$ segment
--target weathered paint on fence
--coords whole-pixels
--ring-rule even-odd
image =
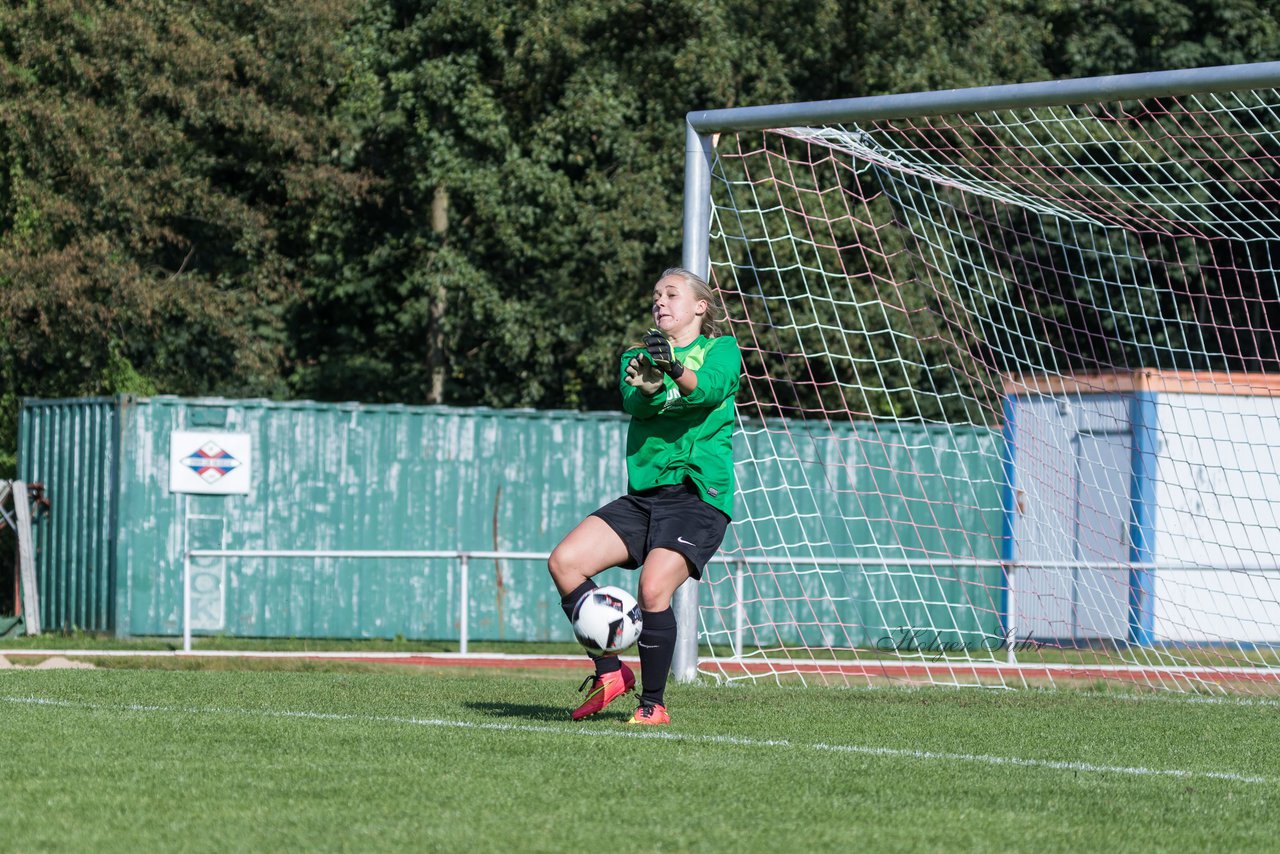
[[[158,397],[24,402],[20,470],[24,478],[47,483],[55,514],[41,525],[39,564],[48,625],[116,631],[120,635],[177,635],[181,630],[181,566],[186,549],[456,549],[548,552],[584,515],[625,490],[625,416],[613,414]],[[848,556],[850,543],[864,543],[863,554],[966,553],[974,534],[1000,529],[999,502],[982,493],[987,463],[1000,458],[987,431],[896,426],[887,440],[883,425],[873,435],[857,428],[824,439],[790,438],[799,452],[779,456],[767,431],[743,431],[738,456],[761,461],[739,471],[744,492],[726,549],[774,547],[795,543]],[[458,567],[456,561],[227,558],[204,558],[193,564],[195,633],[261,637],[395,637],[451,639],[458,637]],[[541,562],[471,561],[469,630],[472,640],[566,640],[570,635]],[[173,494],[168,481],[170,432],[193,429],[249,433],[254,447],[253,484],[248,495]],[[830,466],[835,451],[848,454],[841,489],[817,492],[828,505],[779,514],[785,487]],[[831,606],[847,624],[851,609],[872,607],[871,586],[893,583],[884,571],[843,574],[848,594]],[[963,575],[919,597],[920,608],[934,608],[973,587]],[[947,511],[922,499],[963,486],[970,497]],[[812,528],[838,518],[844,528],[835,540]],[[704,602],[719,605],[726,588],[712,585]],[[773,597],[763,590],[751,606],[762,613]],[[787,591],[806,582],[800,577],[780,582]],[[619,569],[607,579],[633,584]]]
[[[739,515],[723,550],[729,558],[747,556],[768,561],[750,566],[742,584],[734,585],[734,564],[712,567],[702,600],[703,624],[712,643],[732,641],[739,621],[747,628],[740,640],[748,646],[774,647],[801,643],[809,647],[873,646],[905,627],[929,627],[947,641],[999,634],[1001,568],[976,562],[998,560],[1001,537],[1001,435],[979,427],[862,422],[811,427],[801,422],[787,432],[749,424],[738,437],[739,479],[743,489]],[[821,563],[823,558],[866,559],[867,564],[851,566]],[[743,606],[735,609],[740,589]]]
[[[36,578],[41,601],[41,623],[45,630],[69,629],[108,630],[114,624],[116,582],[111,552],[115,536],[114,499],[118,461],[117,408],[110,398],[25,401],[19,420],[19,479],[44,484],[47,495],[56,495],[47,515],[42,513],[33,526],[36,554]]]

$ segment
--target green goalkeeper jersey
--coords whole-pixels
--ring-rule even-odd
[[[732,440],[735,423],[734,403],[741,371],[741,355],[733,336],[699,337],[688,346],[673,348],[676,359],[697,373],[698,385],[689,395],[682,395],[672,378],[664,377],[664,391],[650,397],[625,382],[626,368],[631,358],[644,350],[631,349],[621,358],[620,381],[624,410],[632,416],[627,439],[627,464],[630,492],[638,492],[664,485],[678,485],[691,480],[704,501],[731,517],[735,487]]]

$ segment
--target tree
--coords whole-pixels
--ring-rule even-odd
[[[300,321],[298,393],[333,399],[358,386],[383,399],[550,407],[613,406],[616,352],[644,321],[647,287],[660,270],[679,261],[683,115],[691,106],[726,103],[746,92],[774,98],[787,95],[778,54],[738,63],[742,48],[719,5],[674,1],[658,11],[630,2],[511,3],[478,1],[446,4],[378,4],[370,8],[351,40],[368,84],[355,93],[350,113],[364,137],[358,165],[378,175],[377,196],[357,207],[332,212],[332,249],[310,289],[314,297]]]
[[[331,37],[351,12],[348,2],[128,2],[113,4],[55,0],[0,9],[0,429],[11,449],[17,400],[26,395],[66,396],[126,392],[282,394],[289,305],[296,300],[311,241],[306,211],[323,200],[359,195],[362,179],[337,164],[331,152],[345,147],[343,128],[330,117],[331,102],[346,63]]]
[[[473,0],[443,4],[373,3],[349,40],[362,65],[349,113],[363,140],[357,165],[379,176],[376,194],[358,207],[332,211],[330,248],[309,289],[313,297],[300,317],[295,392],[323,398],[347,397],[355,387],[379,399],[554,408],[609,408],[616,405],[616,355],[644,327],[648,286],[663,268],[679,262],[682,225],[683,115],[693,109],[872,93],[915,85],[1002,82],[1001,72],[1035,76],[1039,30],[1006,4],[948,4],[940,19],[930,3],[693,2],[635,3],[626,0],[516,3]],[[912,41],[885,38],[885,21],[901,12],[925,25]],[[927,62],[919,61],[921,37],[928,41]]]
[[[449,0],[332,0],[263,2],[135,0],[114,4],[53,0],[0,10],[0,429],[8,449],[19,396],[144,392],[252,394],[553,408],[614,408],[616,355],[645,326],[646,289],[658,272],[680,259],[684,113],[694,109],[855,96],[1243,61],[1274,55],[1278,40],[1274,15],[1258,0],[1152,0],[1083,4],[1052,0],[655,0]]]

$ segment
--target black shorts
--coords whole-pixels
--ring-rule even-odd
[[[649,552],[656,548],[670,549],[683,555],[692,566],[691,576],[696,579],[701,578],[703,568],[720,547],[730,521],[727,515],[702,500],[694,486],[687,484],[663,486],[618,498],[591,514],[604,520],[621,538],[629,554],[629,561],[622,566],[631,570],[640,566]]]

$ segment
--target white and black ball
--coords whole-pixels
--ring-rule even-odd
[[[575,606],[572,618],[573,630],[578,641],[591,653],[598,655],[619,653],[631,647],[638,640],[642,627],[642,618],[639,605],[633,595],[618,587],[607,586],[595,588],[583,596]]]

